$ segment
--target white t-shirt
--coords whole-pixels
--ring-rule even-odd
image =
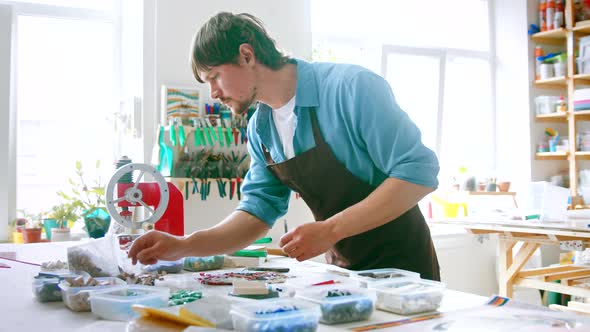
[[[273,110],[273,120],[279,136],[281,142],[283,146],[285,156],[287,160],[293,158],[295,155],[294,151],[293,142],[295,127],[295,122],[296,116],[294,112],[295,100],[295,95],[291,100],[281,107]]]

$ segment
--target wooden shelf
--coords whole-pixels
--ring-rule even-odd
[[[567,37],[565,28],[561,28],[559,29],[555,29],[553,30],[536,33],[531,36],[531,39],[537,43],[552,44],[565,45],[566,37]]]
[[[537,152],[535,156],[535,159],[540,160],[567,160],[568,154],[568,152]]]
[[[590,34],[590,20],[588,20],[584,21],[576,22],[576,25],[572,30],[577,33],[585,33]]]
[[[538,122],[567,122],[567,113],[560,112],[558,113],[553,113],[540,115],[536,115],[535,120]]]
[[[581,84],[584,85],[590,85],[590,74],[577,74],[573,76],[575,83]]]
[[[572,113],[575,121],[590,121],[590,110],[586,110],[582,111],[576,111]]]
[[[567,81],[566,77],[556,77],[552,78],[543,80],[537,80],[534,82],[538,87],[543,88],[547,87],[548,88],[555,87],[559,88],[563,88],[567,86]]]
[[[578,160],[590,160],[590,151],[576,151],[575,154],[575,158]]]
[[[469,192],[469,195],[474,196],[513,196],[517,194],[514,192],[498,192],[500,191],[495,192],[477,191],[475,192]]]
[[[165,180],[168,182],[192,182],[193,179],[192,178],[180,177],[165,177]],[[208,181],[225,180],[236,180],[236,178],[207,178],[206,180]],[[200,178],[195,178],[194,177],[195,181],[199,182],[203,180]],[[243,178],[240,179],[243,181]]]

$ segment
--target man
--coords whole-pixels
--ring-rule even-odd
[[[280,53],[258,19],[248,14],[219,13],[208,21],[196,34],[191,56],[193,71],[197,81],[210,84],[212,98],[218,99],[238,114],[243,114],[252,103],[258,102],[258,108],[248,126],[248,148],[252,163],[242,186],[243,198],[236,211],[214,227],[196,232],[184,238],[177,238],[161,232],[150,232],[136,240],[128,254],[134,261],[152,265],[157,259],[175,260],[185,256],[204,256],[235,251],[248,245],[268,231],[278,217],[286,213],[291,190],[298,192],[311,209],[317,222],[303,224],[284,235],[279,244],[286,254],[301,261],[326,253],[328,263],[355,270],[392,267],[419,272],[424,278],[439,280],[439,266],[428,228],[416,203],[436,187],[439,167],[435,154],[421,143],[420,131],[396,103],[389,85],[379,76],[359,66],[339,64],[313,63],[292,59]]]

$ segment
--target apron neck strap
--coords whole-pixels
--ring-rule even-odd
[[[310,111],[310,115],[312,124],[312,128],[314,137],[314,139],[316,146],[324,143],[324,140],[320,130],[316,114],[316,108],[311,108]]]
[[[316,114],[316,108],[311,108],[310,111],[310,115],[312,126],[312,128],[314,139],[316,146],[322,145],[326,143],[325,142],[321,133],[318,122]],[[267,164],[273,164],[275,163],[271,156],[269,151],[266,146],[262,143],[262,148]]]

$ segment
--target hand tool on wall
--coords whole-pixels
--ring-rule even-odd
[[[220,146],[222,147],[224,146],[223,139],[224,141],[223,129],[220,121],[217,125],[218,134]]]
[[[193,127],[194,143],[195,147],[199,147],[201,144],[201,142],[199,132],[198,130],[197,119],[191,119],[191,120]]]
[[[170,131],[170,139],[172,146],[176,146],[177,142],[176,135],[175,123],[173,119],[170,119],[169,123]]]
[[[219,139],[215,130],[214,131],[214,127],[211,122],[207,117],[205,120],[207,124],[207,128],[208,127],[210,132],[213,139],[213,141],[218,141]]]
[[[195,178],[193,177],[191,177],[193,185],[192,195],[193,194],[198,193],[198,184]]]
[[[165,144],[164,139],[165,126],[160,126],[159,140],[160,152],[160,162],[158,167],[158,171],[164,176],[170,176],[173,165],[172,166],[173,160],[173,152],[171,148]]]
[[[205,132],[206,136],[208,142],[210,146],[214,146],[214,145],[211,133],[209,126],[205,122],[203,126],[204,134]]]
[[[231,146],[232,138],[232,130],[230,120],[226,120],[228,119],[224,120],[224,123],[226,127],[226,143],[228,147]]]
[[[182,124],[182,120],[179,118],[177,118],[177,122],[179,123],[179,140],[180,146],[185,146],[186,138],[185,130],[184,129],[184,125]]]

